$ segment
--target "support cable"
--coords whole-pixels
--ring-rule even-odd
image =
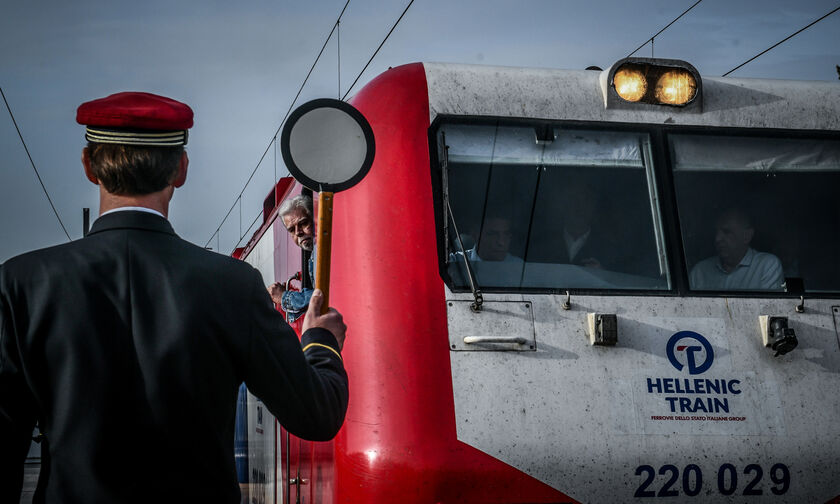
[[[0,89],[0,95],[1,95],[12,120],[19,137],[33,169],[47,199],[64,233],[69,241],[73,241],[72,240],[55,207],[52,200],[38,171],[29,151],[10,107],[1,86]]]
[[[374,52],[364,67],[353,82],[344,95],[341,99],[345,100],[351,91],[377,54],[394,30],[406,13],[412,4],[413,4],[414,0],[411,0],[406,7],[383,40]]]
[[[337,27],[336,38],[337,36],[337,70],[338,86],[338,90],[337,97],[341,97],[341,58],[340,35],[340,21]]]
[[[627,57],[630,57],[647,44],[650,43],[652,44],[655,38],[662,33],[687,13],[700,3],[703,0],[698,0],[682,13],[655,34],[648,39],[638,47],[630,53]]]
[[[724,77],[735,71],[766,53],[790,39],[805,30],[836,12],[840,9],[840,5],[826,14],[819,18],[792,34],[768,48],[744,62],[732,69],[722,75]]]

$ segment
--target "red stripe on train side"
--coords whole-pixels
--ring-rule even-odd
[[[541,503],[573,502],[569,497],[504,463],[457,440],[443,284],[438,273],[436,240],[427,133],[429,125],[428,92],[423,64],[415,63],[388,70],[363,88],[351,101],[370,121],[376,138],[376,158],[368,176],[357,186],[335,196],[331,304],[343,313],[348,327],[344,358],[350,379],[350,402],[346,422],[336,441],[335,502],[459,503],[463,502],[504,503],[520,502]]]

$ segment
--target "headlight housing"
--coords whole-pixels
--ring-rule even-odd
[[[626,108],[646,104],[658,106],[686,107],[693,104],[698,108],[701,96],[701,79],[695,68],[685,61],[647,58],[626,58],[616,63],[607,73],[607,108],[615,107]],[[621,106],[622,102],[627,106]]]

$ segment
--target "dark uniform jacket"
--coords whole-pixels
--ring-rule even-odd
[[[100,217],[85,239],[12,258],[0,270],[0,503],[18,502],[24,461],[36,419],[45,435],[36,501],[59,502],[239,502],[233,451],[235,405],[238,387],[243,380],[291,434],[307,439],[326,440],[334,436],[342,424],[348,401],[347,379],[333,334],[321,328],[307,330],[301,341],[273,307],[260,274],[248,264],[198,247],[179,238],[165,219],[142,211],[120,211]]]
[[[603,269],[612,269],[616,262],[617,256],[616,246],[612,241],[603,231],[599,232],[594,228],[590,231],[590,235],[572,260],[570,260],[563,232],[562,222],[556,227],[557,231],[553,234],[540,237],[536,244],[532,238],[532,247],[528,252],[528,262],[571,264],[582,266],[588,265],[589,260],[596,260]]]

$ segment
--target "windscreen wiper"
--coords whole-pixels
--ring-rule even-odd
[[[448,197],[445,197],[447,208],[461,251],[474,300],[470,307],[473,312],[478,312],[482,310],[483,298],[480,288],[477,283],[469,260],[466,252],[460,232],[458,230]]]

